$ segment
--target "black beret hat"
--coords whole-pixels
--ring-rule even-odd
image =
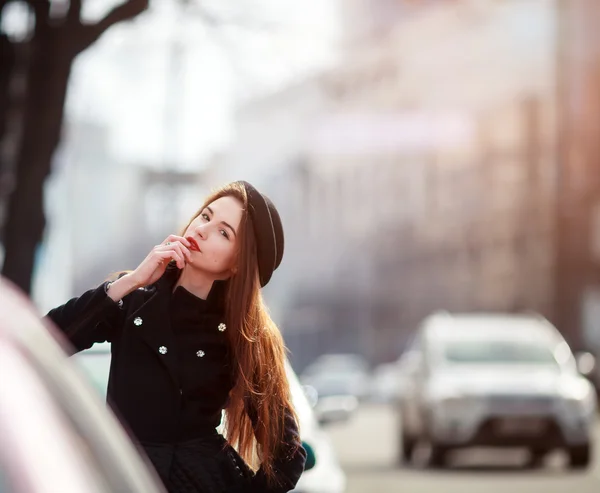
[[[274,271],[280,264],[283,256],[284,246],[284,237],[282,223],[278,212],[271,200],[246,181],[239,181],[245,188],[248,200],[248,211],[251,217],[257,245],[257,254],[259,274],[261,287],[264,287],[269,281]]]

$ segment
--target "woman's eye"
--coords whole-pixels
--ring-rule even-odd
[[[206,213],[203,213],[202,215],[201,213],[201,217],[207,221],[211,220],[210,219],[209,217]]]
[[[226,238],[228,239],[229,237],[228,233],[224,230],[220,230],[221,234]]]

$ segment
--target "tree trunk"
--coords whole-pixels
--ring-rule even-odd
[[[149,0],[127,0],[117,5],[95,24],[82,24],[80,20],[81,0],[72,0],[65,21],[60,26],[49,18],[50,4],[48,0],[28,0],[35,13],[36,25],[27,75],[28,89],[24,112],[24,122],[20,144],[15,161],[16,177],[16,186],[9,197],[8,210],[4,231],[5,256],[2,273],[29,295],[35,265],[37,249],[41,243],[45,225],[43,190],[46,177],[50,174],[53,155],[60,141],[64,115],[64,106],[72,64],[76,56],[98,40],[100,36],[115,24],[135,18],[147,9]]]
[[[76,53],[60,40],[58,31],[46,30],[35,40],[28,75],[28,95],[25,107],[24,127],[15,164],[16,174],[16,186],[9,197],[8,210],[4,232],[5,256],[2,274],[11,280],[27,293],[30,293],[32,276],[34,271],[36,251],[41,242],[45,225],[43,201],[43,188],[45,179],[50,172],[53,154],[60,140],[64,111],[64,104],[72,63]]]
[[[3,177],[7,170],[7,164],[5,161],[6,156],[2,149],[2,145],[6,136],[8,124],[10,101],[10,84],[15,64],[15,48],[6,35],[0,33],[0,212],[3,205],[2,201],[3,195],[2,191],[3,187]],[[2,222],[0,214],[0,224]]]
[[[14,47],[6,35],[0,33],[0,142],[2,139],[6,123],[6,119],[9,105],[9,89],[11,76],[14,65]]]

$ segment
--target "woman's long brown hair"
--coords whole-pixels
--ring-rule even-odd
[[[212,193],[190,223],[198,216],[207,205],[224,196],[231,196],[243,203],[244,211],[237,237],[239,241],[235,274],[228,280],[225,309],[225,318],[228,330],[232,364],[234,368],[235,381],[225,413],[225,432],[228,440],[238,451],[244,460],[255,470],[260,464],[270,482],[274,480],[273,459],[282,446],[285,412],[290,413],[296,418],[290,395],[289,385],[285,370],[286,350],[281,333],[269,315],[261,295],[257,261],[256,240],[253,232],[252,219],[248,212],[247,194],[241,183],[234,182]],[[256,420],[254,427],[248,412],[255,414]]]

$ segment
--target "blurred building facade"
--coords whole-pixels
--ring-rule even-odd
[[[600,345],[600,292],[597,287],[600,245],[597,207],[596,138],[599,64],[594,27],[600,8],[593,0],[398,2],[356,0],[347,4],[346,60],[339,68],[240,111],[235,152],[219,156],[220,173],[256,179],[284,211],[288,249],[276,283],[275,305],[295,365],[301,368],[320,353],[349,351],[364,354],[373,364],[396,359],[420,321],[432,311],[534,311],[553,319],[575,349]]]
[[[600,17],[600,4],[590,0],[559,0],[557,4],[559,22],[557,26],[560,41],[557,52],[558,110],[557,148],[559,167],[556,216],[557,221],[556,238],[557,252],[555,294],[556,321],[563,330],[572,332],[571,338],[575,344],[600,354],[600,175],[598,168],[600,161],[600,150],[597,137],[600,131],[600,34],[597,28]]]
[[[343,66],[302,86],[303,95],[313,91],[313,110],[302,118],[279,99],[298,100],[298,90],[279,95],[241,113],[235,152],[219,161],[220,168],[251,176],[274,177],[266,190],[284,207],[289,249],[278,283],[280,309],[286,340],[299,367],[321,352],[346,351],[364,353],[373,363],[395,358],[420,320],[432,310],[513,310],[522,308],[548,313],[552,302],[555,85],[555,10],[550,2],[427,2],[415,7],[416,2],[401,3],[356,1],[349,4],[347,57]],[[296,121],[296,147],[282,142],[278,135],[287,133],[276,121]],[[258,151],[260,168],[250,168],[246,163],[256,161]],[[371,28],[361,28],[359,19],[366,19]]]

